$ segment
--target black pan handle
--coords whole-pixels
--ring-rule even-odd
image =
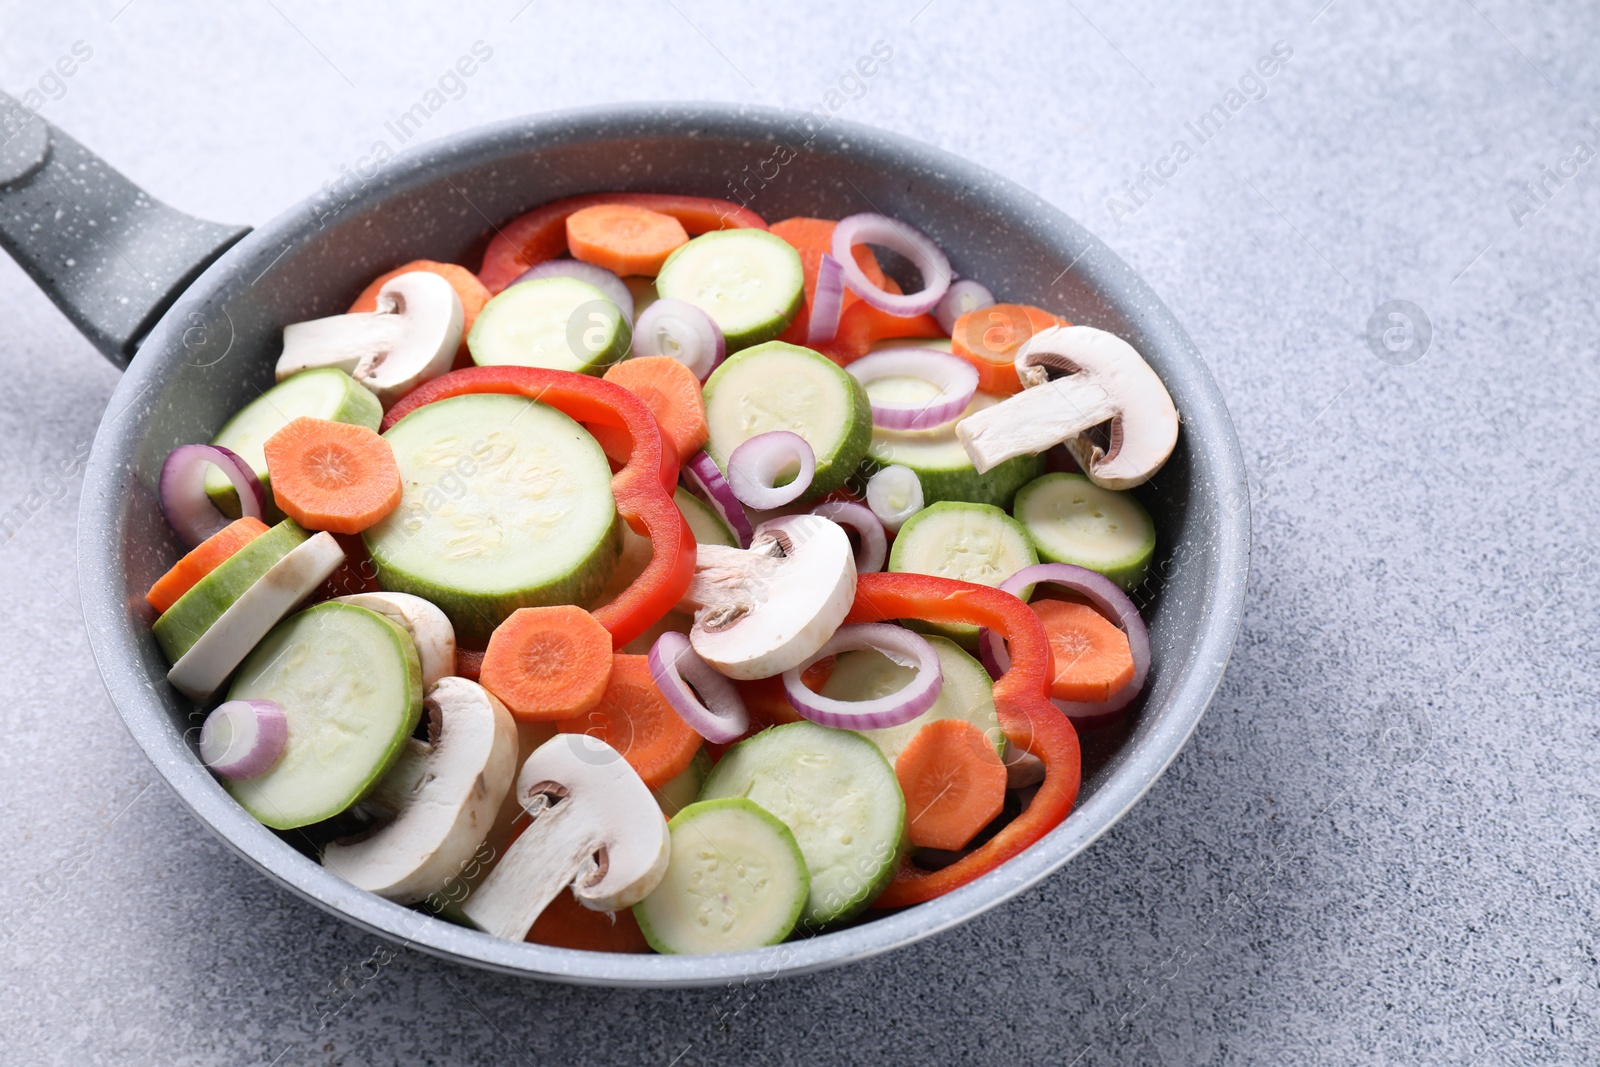
[[[0,91],[0,243],[88,339],[112,362],[126,367],[141,339],[200,273],[250,229],[198,220],[160,203],[92,153],[11,96]]]

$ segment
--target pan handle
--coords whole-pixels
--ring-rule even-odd
[[[127,178],[11,96],[0,91],[0,243],[84,335],[113,363],[126,367],[141,339],[199,274],[250,229],[198,220],[156,201]]]

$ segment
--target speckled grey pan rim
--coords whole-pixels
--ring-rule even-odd
[[[1219,682],[1239,628],[1249,564],[1249,500],[1242,456],[1222,398],[1188,336],[1160,300],[1132,270],[1087,231],[1039,198],[980,167],[903,137],[837,120],[807,142],[799,112],[691,103],[590,108],[522,118],[449,137],[396,157],[371,180],[320,193],[247,236],[204,272],[146,339],[111,401],[90,459],[80,517],[80,583],[91,644],[108,690],[136,741],[195,816],[243,857],[296,894],[363,929],[449,960],[540,979],[615,986],[680,987],[810,972],[869,957],[940,932],[999,904],[1052,873],[1108,829],[1151,786],[1189,737]],[[1179,451],[1143,495],[1158,521],[1171,571],[1149,612],[1156,666],[1139,720],[1120,749],[1086,781],[1079,805],[1062,826],[1004,867],[938,900],[834,933],[758,951],[703,957],[600,955],[502,941],[407,910],[349,886],[245,814],[199,764],[184,736],[194,713],[168,686],[141,595],[175,553],[152,492],[161,459],[177,443],[209,439],[227,415],[269,383],[278,329],[286,322],[341,311],[372,276],[417,256],[475,264],[485,231],[533,205],[576,192],[631,189],[727,196],[741,180],[765,218],[881,210],[921,227],[950,252],[957,271],[986,281],[1003,299],[1032,300],[1129,337],[1163,376],[1185,420]]]

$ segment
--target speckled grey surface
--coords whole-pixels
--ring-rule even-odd
[[[81,457],[115,377],[15,268],[0,264],[0,320],[5,322],[0,501],[25,513],[0,550],[6,607],[0,655],[12,680],[0,796],[17,832],[0,862],[6,971],[0,1028],[6,1061],[86,1063],[695,1062],[1587,1062],[1596,1058],[1594,661],[1596,340],[1593,168],[1575,144],[1595,145],[1594,13],[1583,8],[1337,1],[1325,10],[1205,4],[1171,12],[1096,3],[1041,19],[952,5],[842,6],[764,26],[713,4],[662,5],[590,25],[547,4],[470,13],[257,5],[200,20],[181,7],[136,3],[7,10],[0,52],[5,89],[21,95],[80,39],[95,51],[43,111],[167,201],[207,218],[258,222],[356,162],[477,38],[496,54],[424,128],[426,137],[521,111],[610,100],[682,96],[812,106],[879,39],[895,56],[840,113],[952,149],[1016,179],[1093,227],[1164,295],[1208,357],[1233,410],[1255,485],[1255,567],[1244,635],[1218,699],[1189,747],[1141,805],[1068,869],[993,914],[888,958],[812,978],[684,993],[620,993],[531,985],[399,954],[278,891],[197,830],[120,728],[98,684],[76,614],[71,544]],[[1390,299],[1413,300],[1432,320],[1429,351],[1368,349],[1367,319]],[[1281,39],[1294,53],[1233,112],[1226,91]],[[1226,125],[1204,144],[1185,126],[1221,102]]]

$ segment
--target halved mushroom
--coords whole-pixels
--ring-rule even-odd
[[[342,596],[336,600],[378,612],[399,625],[410,634],[419,656],[424,690],[429,689],[442,679],[455,674],[456,641],[453,627],[447,615],[433,603],[421,597],[403,593],[383,591]]]
[[[660,883],[669,862],[670,844],[665,820],[650,790],[617,751],[601,740],[581,733],[561,733],[541,746],[526,760],[517,782],[517,797],[532,821],[461,908],[462,915],[481,930],[504,939],[522,940],[547,905],[570,884],[577,900],[591,910],[614,912],[643,900]]]
[[[374,392],[386,408],[411,389],[450,370],[458,350],[463,326],[463,310],[458,295],[443,277],[423,270],[399,275],[384,285],[377,296],[377,311],[339,315],[292,324],[283,329],[284,348],[275,370],[279,381],[305,370],[329,367],[341,368]]]
[[[1034,335],[1019,351],[1015,363],[1025,388],[1019,393],[957,422],[956,433],[980,474],[1015,456],[1038,453],[1064,442],[1091,481],[1107,489],[1127,489],[1146,482],[1170,456],[1178,435],[1178,414],[1162,381],[1132,346],[1117,336],[1089,326],[1054,327]],[[1108,442],[1102,446],[1089,431],[1109,422]],[[1051,370],[1063,372],[1063,377],[1050,378]]]
[[[689,639],[696,654],[723,674],[739,680],[774,677],[815,655],[842,622],[853,603],[857,578],[852,547],[841,526],[816,515],[802,514],[772,519],[756,529],[748,550],[714,545],[698,545],[695,576],[678,607],[695,613]]]
[[[400,757],[363,804],[390,819],[368,835],[329,844],[323,851],[322,864],[354,885],[400,903],[414,903],[439,892],[465,869],[488,832],[516,774],[517,730],[509,711],[481,686],[465,679],[447,676],[430,689],[424,701],[429,718],[428,742],[408,737]]]

